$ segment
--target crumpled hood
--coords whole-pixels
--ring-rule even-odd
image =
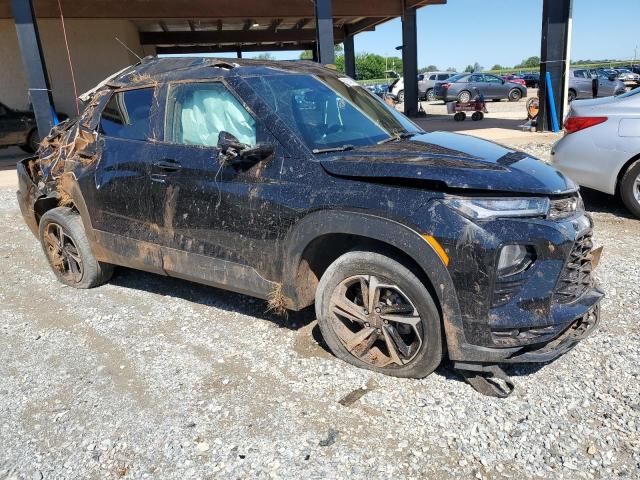
[[[576,191],[577,187],[569,178],[549,165],[528,155],[491,142],[470,136],[445,132],[434,132],[413,137],[409,140],[359,148],[322,159],[320,163],[327,172],[337,176],[366,179],[413,179],[441,183],[452,189],[487,190],[506,192],[534,194],[556,194]]]

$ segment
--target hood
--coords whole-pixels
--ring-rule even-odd
[[[576,191],[577,187],[568,177],[546,164],[524,153],[475,137],[445,132],[434,132],[414,137],[410,140],[359,148],[320,160],[321,165],[328,173],[336,176],[363,179],[383,179],[388,183],[396,179],[405,184],[407,180],[441,185],[450,189],[490,191],[531,194],[558,194]]]

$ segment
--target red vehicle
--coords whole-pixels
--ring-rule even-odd
[[[523,79],[515,75],[504,75],[500,78],[508,82],[515,83],[522,85],[526,87],[526,81]]]

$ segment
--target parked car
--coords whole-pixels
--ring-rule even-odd
[[[619,195],[626,206],[635,216],[640,217],[640,88],[618,96],[573,103],[565,123],[565,136],[552,148],[552,161],[554,166],[581,185],[612,195]]]
[[[618,79],[623,81],[627,87],[633,88],[637,87],[640,83],[640,74],[634,72],[628,69],[624,68],[616,68],[615,70],[618,74]]]
[[[446,101],[458,101],[462,103],[467,103],[471,101],[476,91],[483,95],[488,100],[498,100],[505,99],[516,102],[522,98],[527,96],[527,89],[522,85],[505,81],[496,75],[477,73],[471,74],[467,73],[452,77],[445,82],[438,82],[436,85],[436,98]]]
[[[376,84],[374,85],[368,85],[366,88],[372,93],[376,95],[381,98],[389,91],[389,85],[387,84]]]
[[[507,82],[519,84],[525,86],[526,86],[526,81],[522,78],[518,76],[510,74],[511,75],[504,75],[500,77]]]
[[[458,73],[452,72],[426,72],[418,76],[418,89],[420,98],[429,101],[436,101],[434,90],[436,83],[445,81],[453,76],[458,75]]]
[[[17,146],[27,152],[32,153],[38,149],[39,140],[34,113],[30,111],[23,111],[10,108],[0,102],[0,148],[4,148],[12,146]]]
[[[434,371],[446,353],[459,369],[475,369],[474,376],[501,362],[545,362],[562,355],[596,327],[602,294],[591,277],[591,217],[583,210],[577,186],[560,172],[522,152],[468,136],[443,132],[427,133],[350,78],[311,62],[174,58],[146,58],[86,96],[88,103],[80,118],[53,129],[36,155],[18,163],[20,207],[27,225],[38,239],[58,281],[77,288],[92,288],[109,281],[114,264],[185,279],[266,299],[274,310],[299,310],[313,304],[324,340],[337,357],[357,366],[400,377],[423,377]]]
[[[525,85],[529,88],[539,88],[540,80],[540,74],[538,73],[527,73],[522,76],[525,82]]]
[[[571,69],[569,75],[569,84],[568,101],[572,102],[577,99],[588,99],[593,98],[593,86],[592,81],[595,75],[589,69]],[[626,91],[624,83],[618,79],[610,80],[614,77],[605,71],[598,71],[598,97],[604,97],[618,95]]]

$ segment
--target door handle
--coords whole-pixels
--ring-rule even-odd
[[[154,170],[158,170],[162,172],[178,172],[181,168],[181,164],[174,160],[160,160],[153,164]]]

